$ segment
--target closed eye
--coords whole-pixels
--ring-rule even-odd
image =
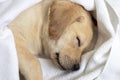
[[[81,42],[79,38],[80,37],[76,37],[78,45],[79,48],[81,46]]]

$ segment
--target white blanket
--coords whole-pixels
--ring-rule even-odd
[[[99,33],[97,42],[94,49],[86,53],[82,56],[82,60],[80,64],[80,70],[75,72],[66,72],[61,70],[53,64],[51,60],[40,58],[40,61],[42,68],[44,80],[120,80],[120,48],[120,14],[119,6],[120,2],[119,0],[73,0],[70,1],[76,2],[84,6],[87,10],[92,11],[94,10],[96,14],[96,17],[98,24]],[[40,1],[41,0],[28,0],[30,1],[24,0],[3,0],[1,1],[0,2],[0,80],[19,80],[18,71],[18,66],[17,55],[14,43],[14,39],[12,33],[6,26],[21,12],[25,9],[31,6]]]

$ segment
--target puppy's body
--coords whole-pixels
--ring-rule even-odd
[[[16,46],[18,55],[20,70],[20,72],[24,75],[27,80],[41,80],[42,78],[42,73],[38,59],[34,56],[43,55],[45,55],[49,57],[58,65],[65,69],[71,69],[76,68],[76,64],[78,64],[80,60],[81,53],[87,48],[92,38],[92,23],[89,14],[81,7],[77,4],[74,4],[68,1],[58,1],[54,2],[51,0],[45,0],[40,3],[30,8],[23,12],[10,24],[8,26],[13,32],[15,39]],[[77,46],[79,42],[80,40],[81,45],[79,46]],[[57,54],[57,55],[55,54],[56,52]],[[77,40],[76,38],[77,36]]]
[[[32,54],[37,55],[40,53],[41,54],[43,53],[42,49],[41,38],[45,36],[46,35],[42,36],[41,34],[44,34],[42,30],[43,24],[44,23],[47,25],[47,23],[48,22],[43,22],[45,18],[46,19],[47,18],[47,14],[50,3],[49,1],[49,3],[44,1],[45,2],[42,2],[34,6],[33,7],[26,10],[19,15],[12,23],[8,25],[11,30],[12,30],[15,37],[15,42],[17,42],[17,44],[22,45],[23,45],[24,42],[24,45]],[[45,30],[44,32],[46,32]]]
[[[50,2],[44,2],[46,1],[42,2],[36,5],[31,8],[30,8],[23,12],[10,24],[8,26],[13,32],[15,40],[17,52],[18,53],[18,57],[20,69],[21,74],[23,74],[27,80],[42,80],[42,73],[39,62],[35,56],[33,55],[36,55],[43,54],[42,41],[42,39],[40,39],[46,35],[42,36],[40,35],[45,33],[42,33],[43,22],[45,17],[46,17],[48,9]]]

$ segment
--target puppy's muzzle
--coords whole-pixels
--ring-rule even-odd
[[[73,64],[71,68],[70,69],[66,69],[66,68],[62,66],[64,65],[61,65],[59,58],[59,53],[56,53],[56,58],[59,65],[63,70],[70,70],[75,71],[79,70],[80,67],[78,62],[78,64]]]

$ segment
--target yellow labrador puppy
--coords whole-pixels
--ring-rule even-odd
[[[81,55],[83,52],[89,45],[91,41],[93,35],[91,18],[89,14],[84,8],[77,4],[71,2],[67,0],[43,0],[43,1],[36,5],[28,9],[23,12],[11,23],[8,26],[13,32],[15,40],[18,55],[20,72],[26,79],[27,80],[42,80],[42,73],[41,69],[40,64],[36,56],[43,55],[45,55],[51,58],[55,64],[61,67],[62,69],[67,70],[72,70],[74,71],[79,69],[79,64]]]

